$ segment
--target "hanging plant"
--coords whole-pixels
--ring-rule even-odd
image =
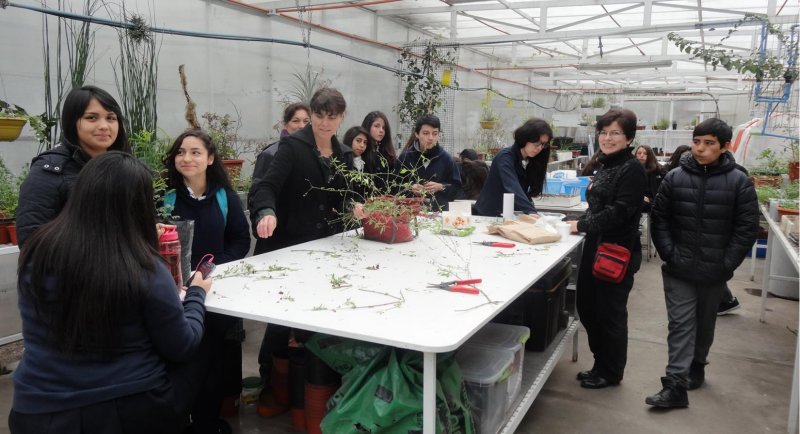
[[[711,64],[713,71],[720,67],[729,71],[733,70],[743,74],[753,74],[757,80],[784,78],[787,83],[792,83],[798,76],[798,68],[788,66],[787,61],[791,54],[796,60],[798,49],[798,40],[784,33],[780,27],[770,23],[764,18],[757,15],[747,14],[729,29],[726,36],[721,39],[717,45],[721,45],[737,31],[741,25],[747,22],[760,21],[765,28],[768,34],[777,38],[783,47],[779,55],[768,55],[764,53],[752,52],[749,57],[744,57],[731,50],[727,50],[716,48],[704,48],[700,42],[686,39],[674,32],[668,33],[667,38],[677,46],[679,50],[691,55],[695,59],[701,59],[707,64]]]
[[[442,104],[444,99],[443,90],[448,87],[444,82],[450,82],[452,77],[452,68],[455,62],[455,50],[451,47],[438,46],[428,40],[425,45],[422,53],[418,55],[412,47],[404,48],[398,61],[404,73],[399,74],[405,84],[403,94],[399,104],[395,108],[402,123],[408,125],[413,125],[421,115],[434,113]],[[451,71],[444,80],[440,80],[439,73],[442,69]],[[453,81],[452,85],[457,86],[457,82]]]

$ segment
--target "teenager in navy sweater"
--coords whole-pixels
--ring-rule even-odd
[[[514,193],[514,210],[528,214],[537,213],[530,196],[541,195],[550,154],[550,141],[553,136],[552,130],[546,122],[540,119],[531,118],[514,131],[514,144],[501,150],[492,160],[488,178],[472,211],[477,215],[488,216],[500,216],[502,212],[503,193]]]
[[[245,258],[250,246],[250,233],[241,203],[233,190],[214,144],[209,136],[201,130],[191,129],[178,136],[164,161],[167,171],[169,189],[174,189],[174,208],[171,215],[194,221],[194,232],[192,244],[191,267],[195,269],[200,259],[206,254],[214,254],[214,263],[221,264]],[[192,412],[193,433],[216,432],[218,425],[223,422],[219,419],[220,407],[224,396],[238,394],[241,386],[241,340],[234,336],[240,328],[241,319],[211,312],[206,321],[207,339],[213,349],[210,362],[210,372],[202,386],[203,399],[198,401]]]
[[[462,187],[460,170],[452,156],[438,144],[439,135],[441,126],[439,118],[430,114],[422,115],[417,121],[414,130],[398,160],[398,171],[401,177],[404,170],[411,172],[415,178],[423,181],[411,187],[414,194],[431,197],[431,209],[435,211],[447,208],[448,204],[461,194]]]
[[[158,251],[152,183],[149,169],[133,156],[117,151],[110,151],[89,160],[78,176],[64,209],[53,221],[42,226],[31,236],[21,254],[18,271],[19,305],[22,320],[25,352],[18,368],[14,373],[14,397],[9,423],[11,433],[75,432],[88,433],[179,433],[197,389],[196,373],[204,358],[198,353],[203,335],[206,294],[211,286],[211,278],[194,277],[181,303],[173,279]]]

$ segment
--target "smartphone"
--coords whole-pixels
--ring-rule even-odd
[[[210,254],[205,254],[201,259],[197,267],[195,272],[189,278],[185,286],[189,286],[194,277],[195,273],[200,272],[203,278],[206,279],[212,273],[216,266],[213,262],[214,256]]]

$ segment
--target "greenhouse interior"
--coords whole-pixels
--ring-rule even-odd
[[[0,0],[0,201],[0,433],[171,433],[737,433],[798,432],[798,221],[800,4],[787,0],[132,0]]]

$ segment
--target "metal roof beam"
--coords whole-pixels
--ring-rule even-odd
[[[460,4],[451,6],[440,6],[413,8],[400,8],[377,10],[378,15],[406,15],[419,14],[442,13],[454,11],[478,11],[501,10],[508,9],[500,4]],[[589,6],[623,4],[628,5],[632,3],[643,4],[643,1],[629,0],[549,0],[545,1],[527,1],[510,3],[514,8],[519,9],[553,8],[579,6]],[[675,1],[684,1],[682,0],[660,0],[652,4],[658,4]]]
[[[691,30],[707,27],[713,27],[717,28],[734,26],[739,20],[718,20],[702,23],[679,23],[649,26],[637,26],[617,28],[595,29],[538,33],[532,33],[512,35],[491,36],[460,38],[452,42],[464,45],[479,45],[495,43],[530,41],[537,41],[555,39],[562,41],[566,41],[600,36],[607,37],[611,36],[630,37],[634,35],[641,37],[663,36],[664,32],[672,31]],[[795,17],[788,16],[786,17],[776,17],[772,24],[794,23]],[[744,21],[740,26],[749,26],[762,25],[759,21]]]

